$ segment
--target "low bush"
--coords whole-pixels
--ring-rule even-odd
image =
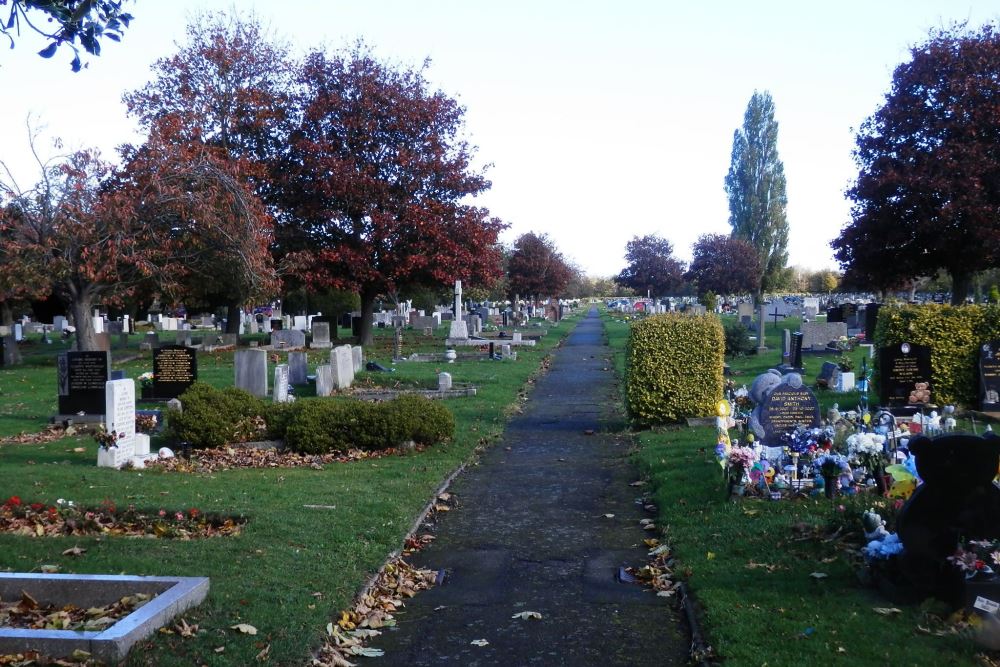
[[[247,392],[231,386],[221,390],[204,383],[196,382],[179,397],[183,406],[183,411],[169,411],[167,421],[167,435],[177,440],[190,442],[193,448],[221,447],[226,444],[256,439],[261,436],[264,424],[265,403]]]
[[[443,404],[419,396],[404,396],[382,404],[351,400],[345,401],[311,400],[298,402],[289,416],[285,430],[285,441],[287,446],[299,452],[313,454],[345,451],[354,448],[370,451],[376,451],[399,445],[410,440],[422,444],[434,444],[452,436],[455,428],[455,418]]]
[[[752,348],[752,344],[749,337],[749,331],[746,326],[739,322],[729,322],[724,326],[725,346],[725,354],[730,357],[739,357],[748,354]]]

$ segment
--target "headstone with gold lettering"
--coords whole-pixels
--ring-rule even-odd
[[[165,400],[178,397],[192,385],[197,379],[197,361],[195,349],[180,345],[166,345],[153,350],[153,397]]]
[[[793,431],[800,426],[811,428],[819,426],[820,422],[819,404],[813,392],[805,385],[794,387],[786,383],[781,383],[766,398],[762,406],[760,424],[764,428],[764,446],[782,446],[782,436]]]
[[[933,403],[935,388],[932,378],[931,355],[931,347],[904,342],[900,344],[883,347],[878,350],[880,400],[883,407],[925,406]]]

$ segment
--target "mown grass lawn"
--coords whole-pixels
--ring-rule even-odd
[[[122,472],[96,468],[96,445],[89,436],[72,437],[45,444],[0,444],[0,496],[50,504],[61,498],[92,507],[108,500],[121,507],[132,504],[139,508],[231,513],[248,516],[249,522],[238,537],[186,541],[108,537],[46,538],[0,535],[0,570],[37,573],[43,565],[57,565],[63,573],[209,576],[212,590],[203,605],[185,614],[186,623],[200,626],[196,637],[161,634],[132,650],[130,665],[251,665],[263,650],[271,664],[304,664],[338,610],[345,609],[363,582],[401,542],[410,525],[446,476],[502,431],[509,410],[515,409],[546,355],[576,323],[571,319],[551,329],[536,348],[519,347],[517,362],[461,361],[453,364],[399,363],[395,374],[361,373],[356,382],[366,384],[436,387],[436,373],[447,369],[457,382],[470,382],[478,386],[478,396],[447,401],[457,420],[456,438],[420,453],[306,469],[243,469],[200,475],[147,470]],[[62,346],[37,343],[27,347],[26,364],[0,371],[0,437],[41,430],[57,407],[54,356]],[[233,384],[232,353],[199,354],[199,379],[221,387]],[[408,331],[403,352],[443,350],[444,328],[433,339]],[[367,355],[387,367],[391,359],[391,332],[385,329]],[[148,351],[139,360],[113,364],[131,377],[152,369]],[[242,622],[258,628],[257,636],[240,634],[229,627]],[[61,555],[73,545],[87,549],[81,557]],[[310,353],[310,372],[328,353]],[[131,349],[115,352],[116,358],[139,353]]]
[[[860,665],[977,665],[976,648],[969,640],[954,636],[932,636],[918,629],[931,623],[921,607],[897,605],[861,584],[847,556],[822,538],[830,524],[865,507],[866,499],[772,501],[756,500],[728,501],[722,471],[714,455],[714,428],[676,426],[637,432],[637,461],[649,478],[666,535],[698,605],[708,640],[725,664],[743,666],[815,664]],[[624,371],[629,324],[608,316],[605,321],[619,374]],[[778,341],[769,340],[770,354],[733,363],[749,383],[756,374],[778,363]],[[812,384],[822,362],[816,357],[807,360],[806,383]],[[843,409],[845,395],[819,394],[824,408],[838,398]],[[894,607],[901,612],[886,616],[874,609]],[[846,406],[856,405],[856,397],[847,396]]]

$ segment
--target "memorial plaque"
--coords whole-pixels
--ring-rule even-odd
[[[197,362],[195,349],[189,348],[182,345],[167,345],[153,350],[153,396],[159,399],[169,399],[176,398],[189,388],[197,379]]]
[[[807,387],[794,388],[786,384],[782,384],[773,390],[764,403],[760,421],[765,433],[763,445],[768,446],[782,446],[781,436],[786,433],[790,433],[800,426],[816,427],[820,424],[819,405],[814,393]]]
[[[70,415],[82,413],[89,415],[103,415],[105,408],[105,388],[110,376],[110,353],[101,351],[72,351],[62,355],[58,365],[60,393],[58,400],[59,414]]]
[[[1000,340],[995,340],[984,344],[980,347],[979,365],[981,409],[985,412],[1000,412]]]
[[[924,405],[932,403],[934,387],[932,382],[931,359],[931,347],[908,343],[880,348],[878,354],[880,400],[884,407],[900,407],[910,405]]]

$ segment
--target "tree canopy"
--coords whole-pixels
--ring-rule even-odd
[[[852,202],[852,220],[831,244],[849,282],[881,289],[900,286],[911,279],[945,270],[953,279],[952,299],[955,304],[965,302],[973,272],[993,267],[1000,257],[1000,36],[989,24],[975,32],[959,27],[933,32],[927,41],[911,48],[911,59],[895,68],[891,88],[882,106],[862,124],[856,139],[855,159],[860,169],[857,180],[847,193]]]
[[[117,43],[133,18],[131,14],[122,10],[123,0],[9,0],[10,11],[6,18],[0,19],[0,32],[8,38],[12,49],[15,44],[15,35],[20,37],[22,26],[50,40],[48,45],[37,53],[44,58],[51,58],[62,44],[69,45],[74,55],[70,66],[75,73],[83,67],[77,43],[89,54],[99,57],[101,50],[101,38],[107,38]],[[55,24],[55,29],[40,25],[43,20],[47,24]],[[8,5],[8,0],[2,0],[0,6]]]
[[[407,69],[382,62],[362,43],[331,54],[316,50],[307,56],[298,74],[300,119],[290,137],[283,172],[281,203],[287,214],[280,219],[278,240],[290,260],[313,287],[349,288],[360,292],[363,313],[361,337],[364,344],[371,341],[371,317],[377,297],[401,286],[438,286],[458,279],[486,283],[499,274],[501,257],[496,238],[505,225],[486,209],[467,202],[491,187],[484,174],[471,166],[474,150],[461,136],[464,125],[464,108],[444,93],[431,90],[422,69]]]
[[[687,276],[688,280],[695,282],[700,293],[711,292],[721,295],[755,293],[759,287],[761,276],[761,263],[756,249],[746,240],[723,235],[702,235],[693,246],[692,261]]]
[[[558,250],[554,242],[548,235],[529,232],[518,237],[515,241],[507,260],[507,272],[508,288],[512,299],[519,295],[528,297],[561,296],[573,277],[573,270]]]
[[[641,237],[636,236],[626,244],[626,257],[627,265],[616,278],[617,283],[634,290],[644,296],[648,291],[653,296],[664,296],[680,288],[684,282],[684,267],[681,261],[674,257],[672,244],[664,238],[654,234]]]
[[[781,282],[788,257],[787,250],[789,228],[786,216],[787,199],[785,174],[777,150],[778,125],[774,118],[774,104],[769,92],[753,92],[746,110],[742,127],[734,132],[730,170],[725,179],[725,190],[728,196],[732,236],[750,242],[757,250],[763,272],[758,294],[773,289]]]

